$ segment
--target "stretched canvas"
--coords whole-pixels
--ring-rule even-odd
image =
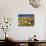
[[[34,26],[34,15],[32,14],[19,14],[18,17],[18,25],[21,26]]]

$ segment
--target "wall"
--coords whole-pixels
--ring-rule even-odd
[[[45,18],[46,12],[45,14],[46,10],[45,6],[43,5],[45,7],[36,8],[31,7],[28,0],[0,0],[0,15],[1,17],[0,18],[4,16],[8,17],[12,17],[13,19],[12,25],[10,31],[8,31],[8,35],[9,34],[11,38],[12,36],[14,40],[16,37],[16,40],[26,40],[30,38],[28,37],[32,37],[35,33],[37,35],[37,39],[42,40],[46,40],[45,35],[46,34],[45,31]],[[35,18],[35,26],[29,27],[20,27],[17,25],[18,23],[17,24],[18,20],[18,14],[20,14],[21,13],[25,14],[23,13],[27,14],[25,13],[30,14],[34,14]],[[5,34],[1,31],[0,30],[0,35],[2,35],[2,33]],[[4,37],[0,36],[0,39],[4,39]]]

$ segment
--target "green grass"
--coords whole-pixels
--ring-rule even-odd
[[[26,18],[18,18],[18,21],[23,21],[23,22],[20,22],[21,24],[18,23],[19,26],[33,26],[34,25],[34,18],[31,18],[29,17],[29,18],[26,17]],[[27,21],[27,23],[24,23],[24,21]],[[29,21],[31,24],[28,24]],[[23,23],[23,24],[22,23]]]

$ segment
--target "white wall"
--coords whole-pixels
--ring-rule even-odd
[[[45,35],[46,34],[45,31],[46,30],[45,27],[45,18],[46,12],[45,14],[46,10],[45,5],[44,7],[36,8],[31,7],[28,0],[0,0],[0,16],[3,16],[1,17],[5,16],[8,17],[6,16],[14,18],[13,19],[12,25],[10,31],[7,32],[11,35],[9,36],[12,37],[15,39],[16,37],[16,40],[26,40],[30,37],[31,37],[35,34],[36,34],[38,39],[41,40],[46,40]],[[29,27],[20,27],[17,25],[18,23],[17,24],[18,20],[18,14],[25,14],[23,13],[27,14],[25,13],[30,14],[32,14],[33,13],[35,17],[35,26]],[[0,36],[0,40],[1,39],[4,37]],[[1,30],[0,35],[2,35],[1,32],[2,32]]]

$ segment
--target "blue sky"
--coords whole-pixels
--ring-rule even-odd
[[[35,15],[32,14],[19,14],[18,17],[31,17]]]

